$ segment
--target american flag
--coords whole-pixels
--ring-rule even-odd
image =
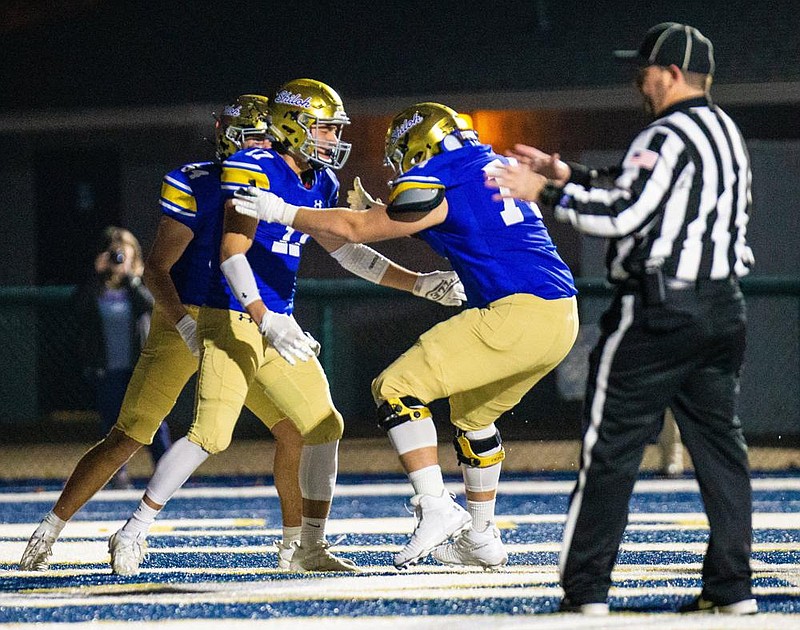
[[[629,157],[627,161],[627,165],[642,168],[649,170],[653,169],[658,159],[659,155],[658,153],[650,150],[635,150]]]

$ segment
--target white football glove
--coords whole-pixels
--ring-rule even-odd
[[[259,327],[261,334],[266,337],[280,355],[284,359],[291,365],[295,365],[297,360],[306,361],[319,352],[319,343],[301,329],[294,318],[290,315],[277,313],[267,310]]]
[[[463,285],[455,271],[435,271],[428,273],[421,274],[416,281],[412,291],[414,295],[425,298],[446,306],[459,306],[466,300],[466,296]]]
[[[277,223],[291,227],[299,206],[288,204],[274,193],[250,186],[245,189],[237,189],[232,200],[232,204],[235,210],[241,214],[248,216],[270,223]]]
[[[181,337],[191,352],[195,357],[199,357],[200,355],[199,343],[197,337],[197,324],[193,317],[187,313],[175,325],[175,326]]]
[[[348,205],[351,210],[366,210],[383,203],[380,198],[374,199],[363,187],[359,176],[355,176],[353,183],[353,188],[347,192],[347,201]]]
[[[306,335],[310,349],[313,351],[314,355],[318,357],[321,349],[321,345],[310,333],[306,332],[304,334]]]

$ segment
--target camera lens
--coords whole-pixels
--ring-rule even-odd
[[[115,264],[120,264],[124,263],[125,259],[125,254],[124,250],[120,249],[115,249],[108,252],[111,262]]]

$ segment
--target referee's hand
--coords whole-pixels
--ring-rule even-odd
[[[485,172],[486,186],[499,191],[491,196],[494,201],[501,201],[506,198],[514,198],[529,201],[536,202],[541,192],[548,180],[545,176],[535,172],[527,165],[519,163],[511,157],[508,164],[498,164]]]
[[[521,144],[515,144],[514,148],[508,151],[507,155],[516,159],[520,164],[527,165],[535,172],[543,175],[550,180],[556,185],[563,186],[567,183],[571,174],[571,168],[564,162],[560,158],[559,153],[548,154],[532,146]]]

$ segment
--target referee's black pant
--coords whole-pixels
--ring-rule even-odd
[[[751,597],[750,555],[752,536],[752,498],[746,446],[735,409],[745,344],[745,306],[738,284],[732,281],[708,281],[689,288],[668,291],[664,305],[645,307],[638,292],[620,289],[601,323],[601,337],[591,354],[584,413],[585,427],[578,480],[571,496],[560,561],[561,582],[567,600],[574,604],[605,602],[611,582],[611,573],[628,519],[629,502],[645,447],[668,406],[673,410],[684,443],[691,456],[711,529],[703,567],[703,597],[723,605]]]

